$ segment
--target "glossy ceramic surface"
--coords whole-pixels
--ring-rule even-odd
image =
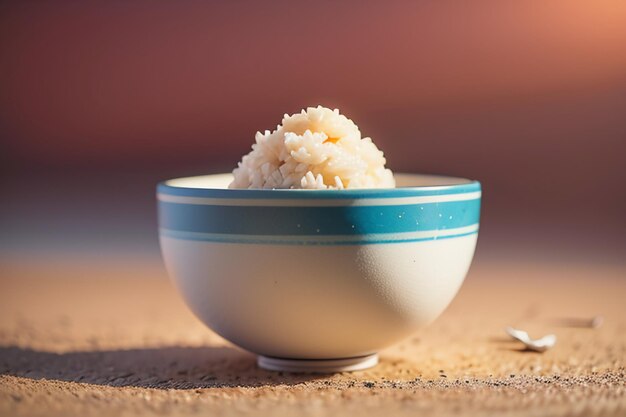
[[[399,188],[372,190],[226,190],[231,176],[224,174],[171,180],[158,186],[160,240],[166,265],[172,279],[193,312],[208,326],[226,339],[247,350],[272,358],[329,360],[371,356],[380,349],[409,335],[441,314],[458,291],[472,260],[478,232],[481,190],[479,182],[455,178],[431,176],[397,175]]]

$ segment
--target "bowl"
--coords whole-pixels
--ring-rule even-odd
[[[481,187],[479,182],[460,178],[396,173],[397,189],[303,190],[252,190],[227,188],[233,177],[228,173],[168,180],[158,185],[159,234],[163,257],[169,274],[188,306],[203,323],[228,341],[259,355],[257,364],[266,369],[293,371],[330,372],[363,369],[376,364],[379,350],[410,335],[439,316],[457,293],[466,275],[474,253],[479,225]]]

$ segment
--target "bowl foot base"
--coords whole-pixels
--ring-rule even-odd
[[[260,355],[257,359],[257,363],[260,368],[273,371],[296,372],[322,373],[346,372],[363,370],[375,366],[378,362],[378,353],[358,357],[335,359],[288,359],[269,357]]]

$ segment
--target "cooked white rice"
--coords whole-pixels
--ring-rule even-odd
[[[251,152],[243,157],[234,171],[234,181],[228,186],[232,188],[271,189],[288,189],[292,188],[313,189],[376,188],[394,188],[395,184],[392,172],[384,167],[386,162],[383,153],[373,143],[369,137],[362,138],[359,129],[353,122],[338,111],[319,106],[310,107],[298,114],[284,116],[282,123],[273,131],[257,132]]]

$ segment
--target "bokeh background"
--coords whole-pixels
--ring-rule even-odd
[[[292,113],[312,104],[339,108],[385,151],[389,167],[396,171],[450,174],[481,180],[485,190],[478,259],[509,258],[623,263],[626,255],[626,3],[622,1],[427,1],[265,2],[251,1],[209,2],[196,1],[140,2],[2,2],[0,9],[0,153],[2,196],[0,200],[0,248],[2,256],[21,257],[32,261],[59,258],[158,257],[154,187],[159,179],[231,170],[253,142],[255,131],[274,128],[284,113]]]

